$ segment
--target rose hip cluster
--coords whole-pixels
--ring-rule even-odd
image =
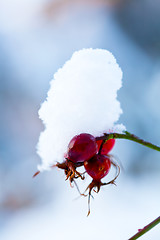
[[[97,194],[99,191],[101,186],[111,184],[115,184],[115,180],[118,176],[120,171],[120,167],[115,163],[110,155],[108,155],[115,143],[115,139],[110,139],[106,141],[102,140],[96,140],[96,138],[90,134],[82,133],[82,134],[74,136],[70,142],[68,146],[68,150],[65,156],[65,161],[62,163],[58,163],[55,165],[59,168],[64,169],[66,176],[66,180],[69,179],[71,185],[73,181],[76,185],[75,179],[80,177],[83,181],[84,177],[85,176],[76,170],[78,167],[83,166],[88,174],[92,177],[92,181],[87,188],[86,191],[89,190],[88,197],[89,195],[88,201],[89,205],[88,216],[90,212],[90,198],[92,189],[96,187],[97,189]],[[114,179],[107,183],[102,183],[101,180],[103,178],[108,174],[112,164],[117,170],[117,173]],[[80,195],[86,196],[84,193]]]
[[[111,161],[109,157],[108,155],[107,157],[108,152],[113,148],[115,141],[114,139],[107,140],[104,144],[102,140],[96,141],[95,137],[91,135],[86,133],[81,133],[83,134],[77,135],[69,142],[67,154],[65,154],[66,162],[65,160],[66,168],[68,165],[67,174],[67,179],[69,178],[71,182],[75,176],[76,173],[77,177],[81,175],[76,170],[77,167],[84,165],[86,171],[95,181],[99,181],[104,177],[106,176],[110,169],[111,165]]]
[[[77,171],[78,167],[84,166],[86,172],[92,179],[92,181],[86,189],[85,192],[89,189],[88,195],[88,216],[90,213],[90,200],[92,189],[98,193],[101,187],[102,186],[110,184],[115,184],[115,181],[118,176],[120,172],[120,168],[118,164],[113,161],[113,156],[108,154],[112,149],[115,143],[115,139],[103,140],[96,138],[90,134],[86,133],[82,133],[73,137],[69,143],[67,153],[64,154],[65,161],[61,163],[57,162],[57,164],[50,167],[57,167],[65,171],[66,179],[70,181],[70,185],[72,186],[72,182],[74,182],[78,190],[81,195],[86,196],[85,194],[81,194],[77,185],[74,179],[80,178],[84,181],[84,174]],[[104,178],[109,172],[112,164],[116,169],[116,176],[110,181],[106,183],[102,183],[100,179]],[[40,170],[34,174],[33,178],[40,173]],[[93,188],[97,188],[97,192],[95,189]]]

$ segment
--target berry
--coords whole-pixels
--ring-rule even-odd
[[[107,155],[109,151],[110,152],[111,151],[115,144],[115,139],[110,139],[106,141],[103,145],[101,152],[102,155]],[[98,150],[99,150],[103,140],[98,140],[96,141],[98,146]]]
[[[94,157],[89,160],[84,162],[84,166],[86,170],[86,171],[93,179],[94,180],[98,181],[98,182],[107,175],[110,169],[111,165],[111,161],[109,157],[105,155],[98,154],[94,156]]]
[[[91,135],[86,133],[82,133],[82,134],[74,136],[70,142],[68,146],[68,150],[67,155],[69,160],[75,163],[79,162],[83,162],[88,160],[94,156],[98,151],[98,147],[95,139],[94,136]]]

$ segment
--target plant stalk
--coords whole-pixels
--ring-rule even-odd
[[[160,216],[157,218],[142,229],[139,229],[137,233],[135,235],[128,239],[129,240],[135,240],[142,236],[143,235],[154,227],[158,224],[160,223]]]
[[[153,144],[149,142],[145,141],[142,139],[141,139],[133,134],[130,133],[126,131],[123,133],[107,133],[109,134],[104,133],[104,136],[96,137],[96,140],[104,140],[106,141],[110,139],[125,139],[133,141],[145,146],[154,150],[159,151],[160,151],[160,147]]]

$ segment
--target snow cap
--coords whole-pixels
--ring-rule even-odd
[[[64,159],[64,154],[66,153],[68,144],[73,137],[81,133],[89,133],[96,137],[108,132],[123,132],[126,128],[121,124],[115,125],[119,118],[122,111],[120,103],[117,99],[117,91],[122,87],[122,72],[113,55],[109,51],[101,49],[83,49],[74,53],[69,61],[66,62],[63,67],[58,70],[54,75],[54,79],[50,82],[50,87],[46,101],[42,105],[39,111],[39,116],[45,126],[45,130],[41,133],[37,147],[37,151],[42,160],[42,165],[38,166],[39,171],[51,168],[49,167],[57,162],[62,162]]]

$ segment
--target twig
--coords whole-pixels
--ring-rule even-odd
[[[149,142],[145,141],[142,139],[141,139],[133,134],[130,133],[126,131],[123,133],[110,133],[108,134],[104,133],[104,136],[96,137],[96,140],[106,140],[106,141],[110,139],[125,139],[133,141],[145,146],[155,150],[158,151],[160,151],[160,147],[153,144]]]
[[[142,229],[139,229],[137,233],[135,235],[128,239],[129,240],[136,240],[137,239],[150,230],[158,224],[160,223],[160,217],[157,218]]]

